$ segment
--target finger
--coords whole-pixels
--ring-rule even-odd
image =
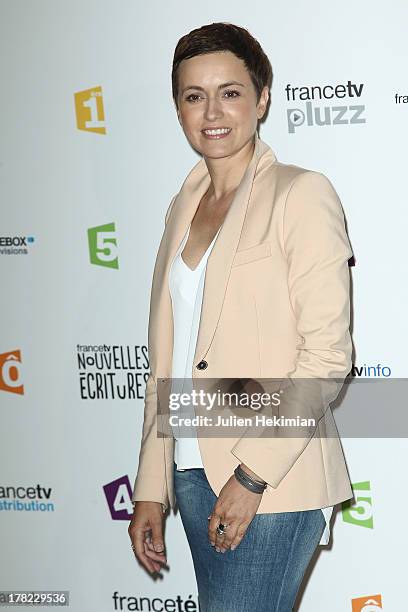
[[[150,541],[145,540],[144,543],[146,553],[148,551],[152,553],[151,557],[152,556],[156,556],[159,560],[161,560],[166,557],[166,555],[165,551],[159,552],[154,551],[153,543]]]
[[[164,550],[163,532],[162,525],[162,520],[157,520],[151,521],[151,527],[152,535],[151,539],[153,547],[156,552],[163,552]]]
[[[225,527],[225,533],[223,534],[218,534],[216,531],[216,542],[215,546],[216,550],[218,548],[220,552],[224,553],[225,551],[226,553],[227,548],[225,544],[227,536],[227,534],[230,528],[231,524],[231,523],[225,516],[222,521],[220,521]]]
[[[221,544],[222,550],[229,550],[237,534],[239,526],[239,521],[235,520],[231,522],[227,523],[227,527],[225,533],[226,534],[222,537]]]
[[[164,551],[160,552],[156,552],[153,545],[151,536],[147,535],[144,540],[145,546],[146,547],[151,551],[157,555],[160,560],[165,559],[166,559],[166,552]]]
[[[238,527],[236,534],[231,544],[230,548],[232,551],[235,550],[242,540],[246,532],[249,523],[241,523]]]
[[[225,552],[225,549],[223,545],[224,535],[217,534],[215,546],[216,551],[219,552]]]
[[[153,559],[151,559],[151,563],[153,564],[154,570],[155,572],[160,573],[161,568],[162,570],[162,565],[157,561]],[[147,552],[146,551],[146,556],[149,557],[149,553]],[[157,552],[156,554],[158,554]]]
[[[144,544],[144,551],[147,556],[152,560],[153,560],[162,564],[166,564],[167,563],[166,559],[165,554],[164,552],[160,553],[158,553],[152,548],[152,544],[150,542],[150,544],[146,542]]]
[[[210,542],[213,542],[213,545],[218,552],[225,552],[226,549],[224,547],[225,534],[218,534],[217,529],[218,525],[221,524],[227,525],[228,521],[226,517],[224,517],[220,514],[214,512],[210,520],[209,527],[209,534]]]
[[[143,528],[136,528],[132,533],[131,538],[134,548],[134,553],[141,564],[151,573],[159,571],[158,564],[150,559],[146,554],[144,548],[144,532]]]
[[[217,537],[216,529],[218,525],[221,521],[221,516],[214,512],[213,512],[209,521],[208,526],[208,534],[211,545],[214,546],[216,545],[216,541]]]

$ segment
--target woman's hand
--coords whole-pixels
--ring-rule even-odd
[[[163,515],[162,504],[157,502],[143,501],[136,501],[134,508],[134,512],[128,530],[133,546],[134,553],[139,561],[150,573],[157,572],[161,569],[161,565],[167,565],[166,555],[164,551],[163,528]]]
[[[221,490],[212,512],[208,529],[209,537],[211,544],[219,551],[224,552],[229,549],[234,550],[240,543],[261,502],[262,494],[258,494],[248,490],[236,480],[235,475],[232,475]],[[224,535],[217,534],[216,529],[220,522],[227,525]],[[255,479],[261,481],[261,479],[242,463],[240,467]]]

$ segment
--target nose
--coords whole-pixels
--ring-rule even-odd
[[[222,115],[222,104],[217,96],[208,96],[207,101],[205,107],[205,119],[210,122],[219,119]]]

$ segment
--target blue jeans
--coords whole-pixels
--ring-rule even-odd
[[[208,536],[208,517],[211,513],[217,498],[209,484],[203,468],[193,468],[178,472],[174,461],[174,486],[179,510],[192,555],[197,583],[200,612],[291,612],[305,571],[320,540],[325,526],[325,519],[320,509],[302,511],[256,514],[248,527],[243,539],[234,551],[218,552],[211,546]]]

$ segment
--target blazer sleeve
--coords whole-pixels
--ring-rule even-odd
[[[169,504],[168,500],[165,473],[163,439],[157,437],[157,398],[156,381],[150,372],[146,383],[144,415],[141,444],[139,455],[138,468],[131,499],[133,501],[153,501],[162,503],[164,513]]]
[[[151,370],[146,383],[143,427],[137,474],[135,480],[131,500],[134,501],[153,501],[161,503],[165,512],[169,504],[165,474],[165,462],[163,446],[163,439],[157,437],[157,388],[155,378]],[[177,193],[172,199],[165,215],[165,225],[166,225],[176,198]]]
[[[278,414],[290,417],[297,414],[306,418],[314,417],[318,421],[338,394],[351,367],[352,342],[349,330],[350,321],[349,274],[348,259],[353,255],[347,235],[341,202],[329,179],[319,172],[305,171],[296,177],[289,189],[283,211],[281,242],[287,265],[287,283],[291,307],[295,318],[299,340],[295,365],[281,384],[282,393]],[[302,429],[301,437],[294,437],[293,433],[287,437],[276,427],[270,427],[250,436],[246,433],[231,449],[232,453],[272,487],[276,488],[295,463],[310,441],[316,428],[308,427]]]

